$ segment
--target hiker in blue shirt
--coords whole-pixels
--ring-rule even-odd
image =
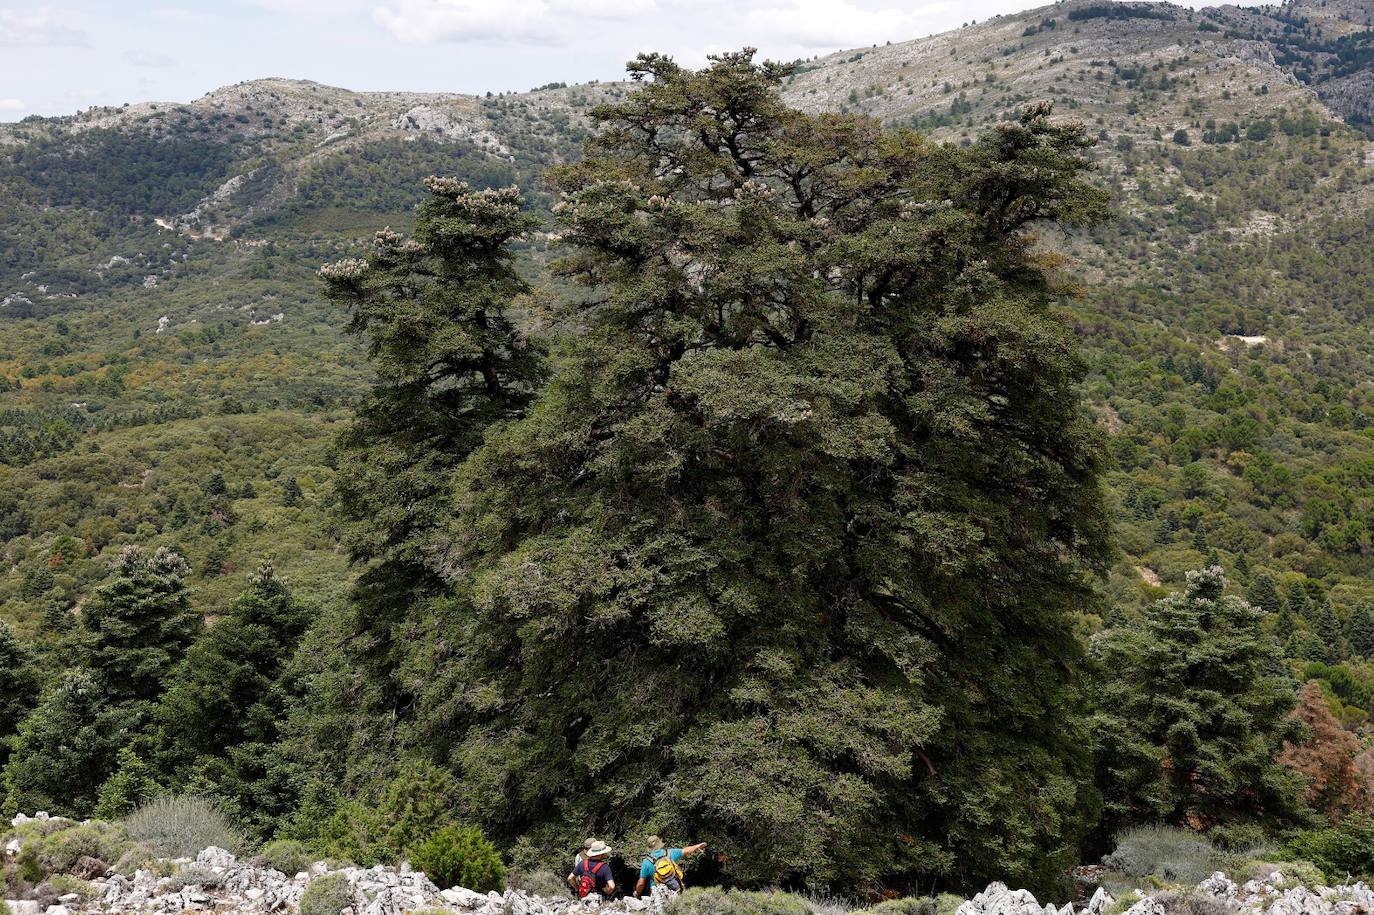
[[[684,858],[700,852],[707,846],[705,842],[683,848],[666,848],[662,839],[657,836],[651,836],[648,841],[634,895],[639,898],[659,884],[675,893],[683,888],[683,871],[680,863]]]

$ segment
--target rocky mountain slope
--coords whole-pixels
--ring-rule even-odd
[[[333,471],[330,442],[344,410],[370,377],[363,352],[341,332],[347,318],[324,305],[315,273],[319,263],[358,251],[378,227],[407,227],[425,174],[452,173],[483,187],[519,183],[542,214],[553,204],[539,177],[548,166],[577,156],[595,103],[633,90],[627,83],[560,86],[493,96],[357,91],[269,78],[226,87],[188,104],[148,103],[0,126],[0,555],[0,615],[31,629],[71,611],[105,567],[100,558],[127,541],[172,544],[192,559],[200,601],[210,607],[236,590],[234,571],[273,551],[285,576],[304,576],[321,599],[342,592],[348,575],[325,512]],[[1120,218],[1093,233],[1042,239],[1047,249],[1072,254],[1085,294],[1064,311],[1083,338],[1090,375],[1084,393],[1109,438],[1122,558],[1113,578],[1114,599],[1139,604],[1211,557],[1233,568],[1242,586],[1260,570],[1309,582],[1342,615],[1374,594],[1374,448],[1373,268],[1362,254],[1374,241],[1374,143],[1366,135],[1374,108],[1374,21],[1364,0],[1300,0],[1275,7],[1222,7],[1196,11],[1167,4],[1068,0],[946,33],[803,60],[783,87],[786,100],[806,110],[854,110],[958,144],[1036,101],[1052,100],[1060,117],[1082,119],[1098,137],[1099,181],[1113,193]],[[563,292],[542,270],[557,230],[551,222],[522,252],[542,297]]]

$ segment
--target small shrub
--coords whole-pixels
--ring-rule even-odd
[[[127,849],[115,862],[111,867],[114,872],[125,877],[132,877],[138,869],[154,869],[158,862],[158,855],[151,845],[144,843],[131,843]]]
[[[1237,915],[1239,909],[1233,902],[1208,895],[1190,892],[1163,892],[1154,897],[1168,915]]]
[[[166,857],[193,857],[206,847],[217,846],[238,854],[243,848],[245,842],[212,800],[192,795],[159,797],[137,809],[123,821],[130,837],[150,846],[159,855]]]
[[[36,883],[54,874],[65,873],[73,869],[82,858],[92,858],[106,861],[118,859],[129,846],[127,834],[118,826],[99,822],[77,825],[67,822],[58,831],[38,833],[24,842],[18,858],[20,873],[27,882]]]
[[[854,915],[935,915],[935,909],[934,900],[928,897],[903,897],[883,901]]]
[[[58,874],[51,877],[48,881],[61,896],[74,893],[86,900],[92,899],[99,895],[99,891],[94,884],[88,881],[74,876],[63,874]]]
[[[811,915],[811,909],[803,897],[784,893],[772,894],[735,890],[725,890],[714,887],[690,888],[670,901],[665,910],[665,915]]]
[[[1185,829],[1163,826],[1146,826],[1127,830],[1118,836],[1116,849],[1102,860],[1104,865],[1138,879],[1154,876],[1171,883],[1196,884],[1218,869],[1216,852],[1206,838]]]
[[[222,873],[218,873],[208,866],[193,863],[179,868],[172,874],[165,891],[171,893],[178,893],[185,887],[195,885],[205,888],[218,887],[223,885],[225,878]]]
[[[316,859],[311,847],[303,842],[289,839],[273,841],[264,846],[259,853],[267,866],[291,876],[306,870]]]
[[[300,915],[338,915],[345,908],[352,904],[352,890],[345,875],[341,873],[331,873],[314,878],[308,885],[300,901]]]
[[[1318,869],[1333,878],[1346,877],[1364,879],[1374,876],[1374,821],[1361,813],[1348,817],[1339,824],[1325,828],[1303,832],[1289,842],[1287,851],[1294,858],[1311,862]]]
[[[457,784],[450,774],[430,763],[412,762],[404,767],[381,791],[380,796],[356,798],[341,805],[319,830],[318,845],[327,854],[356,861],[364,865],[395,863],[407,849],[427,836],[453,823],[452,810],[456,802]]]
[[[953,915],[965,899],[954,894],[942,893],[935,897],[904,897],[884,901],[853,915]]]
[[[533,895],[548,899],[555,899],[568,896],[571,892],[564,877],[551,870],[540,869],[536,870],[515,870],[508,873],[506,882],[511,888]]]
[[[412,865],[423,871],[441,888],[460,886],[480,892],[487,892],[503,888],[505,881],[505,871],[498,852],[476,827],[449,826],[435,832],[413,849],[410,856]]]
[[[812,915],[847,915],[857,907],[852,899],[834,894],[827,888],[810,887],[804,897]]]

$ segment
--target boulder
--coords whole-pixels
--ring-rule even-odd
[[[1200,883],[1197,888],[1201,893],[1220,899],[1233,899],[1237,896],[1238,890],[1237,884],[1229,879],[1224,873],[1217,871]]]
[[[226,850],[215,846],[211,846],[201,851],[196,857],[196,863],[206,865],[211,867],[226,868],[232,867],[236,861],[235,855]]]
[[[99,858],[83,855],[77,861],[71,870],[72,875],[84,880],[91,880],[106,875],[110,870],[109,864]]]

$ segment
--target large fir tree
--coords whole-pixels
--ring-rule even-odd
[[[82,613],[82,628],[77,637],[82,647],[80,661],[97,676],[107,707],[129,704],[149,705],[160,696],[166,675],[179,660],[201,626],[200,618],[190,608],[185,582],[191,571],[182,556],[163,547],[149,552],[138,546],[126,546],[115,560],[111,580],[97,588]]]
[[[1033,227],[1087,223],[1102,213],[1104,196],[1084,182],[1083,128],[1056,125],[1041,106],[959,150],[857,116],[801,114],[778,99],[785,67],[755,64],[750,53],[724,55],[696,74],[652,54],[630,66],[642,89],[594,113],[602,129],[584,162],[556,174],[568,254],[560,273],[587,286],[564,317],[579,328],[551,385],[524,420],[490,434],[459,472],[448,531],[434,545],[453,593],[411,615],[406,673],[420,701],[413,741],[452,762],[466,785],[468,810],[501,837],[553,848],[586,831],[627,838],[655,830],[711,841],[737,881],[898,882],[940,873],[968,886],[993,876],[1042,885],[1055,877],[1091,797],[1073,682],[1080,652],[1070,621],[1090,597],[1084,574],[1104,558],[1105,524],[1099,489],[1099,442],[1075,398],[1081,370],[1071,335],[1051,307],[1064,290],[1050,257],[1033,253]]]
[[[1205,830],[1220,824],[1244,821],[1277,823],[1299,812],[1298,783],[1291,772],[1274,761],[1285,740],[1300,740],[1300,728],[1287,715],[1295,703],[1290,682],[1275,673],[1274,643],[1259,629],[1259,612],[1243,600],[1223,594],[1226,583],[1219,567],[1189,573],[1185,592],[1157,601],[1137,623],[1115,629],[1098,646],[1101,676],[1096,693],[1099,708],[1094,729],[1099,736],[1099,774],[1106,805],[1107,831],[1137,822],[1163,822]]]
[[[22,643],[8,624],[0,620],[0,766],[3,766],[9,754],[9,743],[20,723],[28,713],[37,699],[40,684],[38,674],[31,651]]]
[[[521,417],[545,379],[543,348],[518,329],[509,312],[530,291],[515,266],[510,244],[538,225],[516,188],[476,191],[456,178],[432,177],[411,238],[388,230],[377,233],[370,254],[325,265],[320,272],[330,299],[351,311],[349,330],[365,338],[379,377],[343,438],[335,493],[346,544],[362,569],[346,618],[327,620],[332,649],[316,659],[304,659],[300,674],[311,683],[313,698],[290,722],[294,755],[311,758],[327,793],[348,781],[347,763],[363,759],[362,769],[371,772],[371,755],[392,740],[392,725],[413,702],[393,675],[404,659],[395,652],[397,629],[407,610],[443,590],[437,570],[435,532],[449,515],[454,473],[492,425]]]

